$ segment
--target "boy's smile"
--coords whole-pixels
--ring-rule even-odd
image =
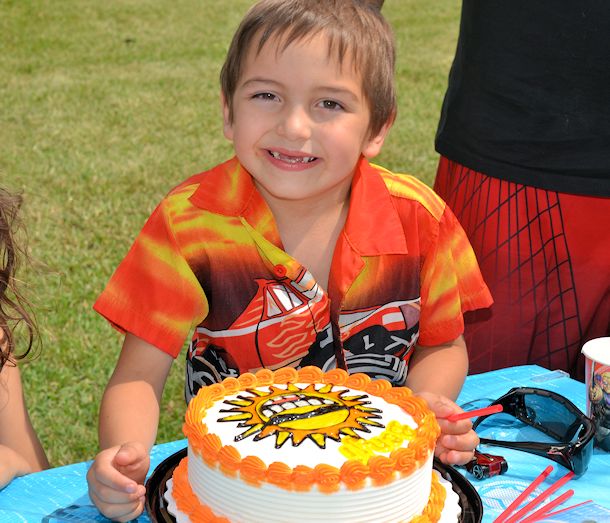
[[[296,170],[307,169],[313,163],[319,160],[317,157],[305,155],[299,152],[289,151],[282,149],[268,151],[271,157],[270,161],[280,169],[287,169]]]
[[[387,126],[377,136],[371,137],[369,132],[370,110],[362,89],[362,80],[353,67],[349,55],[345,56],[341,65],[329,51],[327,37],[318,34],[314,38],[297,41],[282,50],[282,41],[272,37],[256,55],[256,42],[252,45],[244,64],[233,99],[233,121],[229,121],[229,108],[224,104],[224,136],[233,141],[236,153],[240,161],[253,177],[257,186],[267,201],[274,200],[308,201],[313,200],[343,201],[347,196],[355,166],[360,156],[373,157],[379,152],[387,131]]]

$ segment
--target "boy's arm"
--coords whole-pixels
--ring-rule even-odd
[[[17,366],[7,363],[0,372],[0,489],[17,476],[48,468],[49,464],[42,447],[30,420],[26,407],[19,370]]]
[[[456,399],[464,383],[468,370],[468,355],[463,335],[448,343],[432,347],[424,347],[416,346],[415,351],[410,360],[406,383],[406,386],[416,392],[426,391],[442,395],[452,400]]]
[[[132,334],[127,333],[122,350],[113,374],[109,381],[103,396],[100,412],[99,431],[100,447],[104,449],[130,441],[139,441],[149,450],[154,445],[158,424],[160,403],[163,390],[173,360],[171,356]]]
[[[138,516],[143,511],[145,490],[143,485],[149,466],[149,451],[155,441],[159,417],[159,407],[163,389],[174,358],[134,335],[127,334],[114,372],[105,390],[100,411],[99,436],[101,449],[87,475],[90,497],[105,516],[120,521],[127,521]]]
[[[468,358],[466,346],[463,337],[459,336],[455,341],[434,347],[417,347],[409,363],[406,385],[425,399],[437,417],[441,430],[441,434],[437,442],[435,454],[442,462],[450,464],[464,464],[472,459],[474,450],[479,442],[479,438],[472,428],[472,422],[468,419],[455,422],[450,422],[444,419],[454,412],[462,412],[461,408],[454,403],[461,389],[468,371]]]

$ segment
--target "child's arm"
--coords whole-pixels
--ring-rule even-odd
[[[406,385],[414,391],[426,391],[442,395],[452,400],[456,399],[464,383],[468,370],[468,356],[466,347],[463,337],[459,336],[456,340],[445,344],[432,347],[422,347],[416,346],[415,351],[409,362]]]
[[[0,372],[0,489],[9,483],[14,477],[48,468],[49,464],[38,438],[33,428],[27,411],[18,367],[7,362]]]
[[[468,419],[455,422],[448,422],[445,418],[451,414],[463,410],[452,401],[457,398],[468,372],[468,356],[464,340],[461,336],[452,342],[434,347],[417,347],[409,363],[406,385],[425,399],[437,417],[441,430],[441,435],[437,443],[435,454],[442,462],[450,464],[464,464],[472,459],[474,450],[479,442],[479,438],[472,429],[472,422]]]
[[[128,521],[138,516],[144,508],[144,482],[149,466],[149,451],[155,441],[159,417],[159,407],[163,390],[173,359],[167,354],[134,335],[127,334],[114,372],[106,388],[102,401],[100,412],[99,439],[102,450],[96,457],[87,475],[90,497],[105,516],[118,521]]]

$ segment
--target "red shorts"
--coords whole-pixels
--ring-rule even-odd
[[[435,191],[445,200],[461,222],[477,256],[483,276],[494,298],[494,304],[491,308],[466,315],[465,339],[469,349],[471,374],[514,365],[537,364],[550,369],[564,369],[579,380],[584,378],[584,363],[579,353],[584,342],[592,338],[610,335],[610,198],[574,195],[540,189],[493,178],[471,170],[441,157],[434,187]]]

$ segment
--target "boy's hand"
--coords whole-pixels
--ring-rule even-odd
[[[449,415],[463,411],[457,404],[445,397],[437,394],[426,392],[417,393],[428,403],[430,408],[435,414],[441,430],[441,434],[438,438],[435,451],[435,455],[442,462],[446,464],[457,465],[462,465],[467,463],[473,458],[475,449],[479,442],[479,437],[472,428],[472,422],[468,419],[452,422],[446,419]]]
[[[148,453],[144,445],[138,442],[131,442],[122,445],[109,448],[100,452],[96,457],[87,474],[90,497],[102,514],[111,519],[122,522],[130,521],[140,515],[144,509],[145,489],[143,484],[148,471],[150,462]]]

